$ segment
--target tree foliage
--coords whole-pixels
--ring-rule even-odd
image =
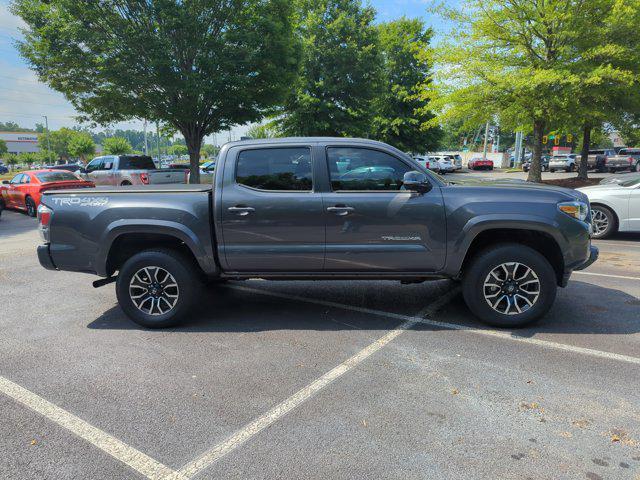
[[[68,149],[71,156],[79,158],[85,164],[89,157],[95,154],[96,146],[90,134],[86,132],[76,132],[72,137],[69,143]]]
[[[130,143],[125,138],[121,137],[111,137],[104,140],[103,145],[103,149],[105,154],[119,155],[132,153],[133,149]]]
[[[222,2],[203,0],[180,1],[176,0],[123,2],[114,0],[15,0],[11,7],[28,25],[19,49],[43,82],[64,94],[77,109],[96,122],[104,124],[134,118],[144,118],[164,123],[181,132],[189,149],[191,160],[191,182],[199,182],[199,153],[204,136],[233,125],[259,120],[266,109],[277,103],[291,85],[297,57],[291,18],[292,9],[289,0],[229,0]]]
[[[71,142],[77,132],[68,128],[64,127],[58,130],[45,132],[38,135],[38,144],[41,151],[46,152],[50,149],[54,159],[59,159],[68,160],[71,156],[69,148]]]
[[[0,156],[8,153],[8,148],[6,143],[4,140],[0,139]]]
[[[297,77],[285,102],[279,125],[284,134],[296,136],[365,136],[369,134],[373,113],[371,105],[376,96],[380,75],[380,56],[377,44],[377,31],[373,23],[375,12],[371,7],[363,7],[360,0],[300,0],[299,7],[298,33],[302,47],[302,56]]]
[[[426,28],[424,22],[418,19],[408,19],[403,17],[397,20],[380,24],[378,28],[379,37],[378,41],[381,53],[381,89],[373,102],[374,114],[371,137],[393,145],[402,150],[423,153],[436,148],[442,136],[442,131],[437,126],[428,126],[427,122],[434,117],[425,99],[420,97],[421,90],[428,87],[431,81],[429,47],[432,31]]]
[[[188,153],[188,149],[186,145],[178,144],[177,144],[170,146],[168,149],[168,153],[171,155],[181,156],[186,154]]]
[[[466,0],[458,11],[446,10],[445,14],[457,23],[453,41],[444,44],[438,51],[438,59],[441,63],[439,89],[426,91],[426,96],[435,99],[440,112],[440,121],[461,120],[463,128],[473,128],[498,116],[502,126],[533,132],[534,157],[528,180],[541,181],[540,163],[543,134],[557,125],[570,125],[576,109],[576,100],[585,84],[585,54],[595,41],[604,41],[592,34],[593,25],[607,16],[611,2],[632,2],[636,0]]]
[[[247,132],[247,136],[256,139],[273,138],[277,137],[282,136],[281,132],[278,130],[277,126],[272,123],[268,123],[266,124],[257,124],[250,127]]]

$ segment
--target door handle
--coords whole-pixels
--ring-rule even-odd
[[[234,213],[235,213],[240,216],[246,216],[255,211],[256,210],[252,207],[240,206],[235,206],[231,207],[228,207],[228,211]]]
[[[336,205],[338,206],[329,207],[328,206],[327,211],[334,213],[339,216],[343,216],[347,215],[355,210],[353,207],[347,206],[340,206]]]

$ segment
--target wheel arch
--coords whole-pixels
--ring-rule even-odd
[[[469,240],[462,242],[458,251],[457,262],[448,266],[449,273],[457,277],[461,277],[465,269],[476,255],[491,246],[500,243],[513,243],[525,245],[535,250],[545,257],[555,271],[558,284],[562,285],[565,267],[563,252],[564,239],[558,237],[555,230],[548,224],[533,223],[523,220],[520,225],[511,222],[506,224],[492,222],[472,228],[466,235]]]
[[[125,223],[118,221],[108,229],[98,244],[102,246],[97,256],[98,260],[96,267],[97,273],[102,276],[111,276],[129,258],[140,251],[155,248],[171,248],[182,252],[194,261],[204,275],[214,275],[219,272],[213,259],[207,255],[198,238],[193,232],[184,225],[173,222],[155,220],[153,221],[141,221],[137,223]]]

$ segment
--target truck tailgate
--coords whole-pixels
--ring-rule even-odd
[[[176,169],[164,169],[160,170],[150,170],[148,174],[149,176],[149,184],[174,184],[187,183],[187,174],[188,170]]]

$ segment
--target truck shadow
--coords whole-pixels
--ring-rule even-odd
[[[393,328],[401,323],[402,319],[316,304],[241,291],[233,288],[218,287],[203,297],[191,314],[181,326],[158,331],[189,332],[255,332],[281,330],[360,330],[383,331]],[[630,334],[640,332],[640,299],[622,291],[573,280],[566,289],[560,289],[555,303],[550,312],[537,323],[529,327],[503,330],[524,337],[532,337],[540,333],[554,333],[584,335]],[[468,309],[460,295],[432,317],[433,320],[470,328],[487,328],[476,319]],[[127,318],[117,304],[87,325],[92,329],[144,329]],[[334,299],[326,295],[326,288],[319,286],[315,288],[306,284],[300,296],[326,301],[345,303],[344,298]],[[369,298],[356,295],[359,299],[349,304],[355,307],[381,308],[373,305],[381,301],[372,294]],[[403,315],[414,315],[417,311],[414,300],[409,298]],[[423,323],[412,327],[417,330],[438,330],[445,328]],[[389,288],[395,292],[405,287],[390,283]],[[419,295],[421,291],[414,288],[410,294]],[[397,295],[392,296],[397,303]]]

